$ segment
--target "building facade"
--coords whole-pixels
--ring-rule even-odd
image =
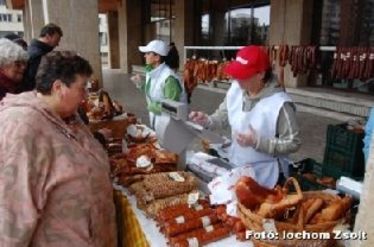
[[[104,15],[100,20],[107,20],[107,34],[99,27],[100,52],[108,63],[111,68],[120,68],[126,72],[131,72],[132,65],[138,65],[143,64],[143,57],[138,51],[138,46],[156,38],[169,42],[175,42],[177,47],[181,54],[181,64],[185,59],[183,51],[185,46],[241,46],[251,44],[266,45],[270,46],[284,44],[291,45],[312,45],[333,47],[338,46],[374,46],[374,0],[364,0],[360,1],[350,0],[339,1],[335,0],[180,0],[87,0],[98,6],[96,11]],[[364,82],[356,80],[350,81],[332,80],[329,76],[333,52],[321,51],[321,63],[316,71],[310,74],[294,76],[287,64],[284,70],[284,80],[287,87],[295,87],[316,86],[344,88],[351,90],[360,90],[364,92],[374,92],[374,86],[360,87]],[[9,6],[18,9],[25,9],[26,13],[41,12],[44,20],[53,15],[57,22],[64,17],[58,11],[56,6],[51,6],[48,0],[7,0]],[[189,50],[185,54],[188,58],[192,53],[209,58],[220,59],[234,57],[236,50],[229,51]],[[40,20],[31,18],[25,20],[25,25],[28,30],[32,30],[39,25]],[[77,6],[80,1],[66,0],[66,6]],[[79,33],[83,31],[67,24],[63,29],[69,28]],[[80,13],[96,10],[83,9],[83,3]],[[83,33],[88,34],[85,29]]]
[[[11,33],[15,33],[24,38],[23,10],[19,10],[7,9],[5,0],[0,0],[0,38],[7,34]],[[108,39],[108,33],[107,14],[98,14],[99,22],[99,30],[100,52],[101,58],[103,66],[108,66],[108,54],[109,50],[108,45],[109,44]],[[30,41],[29,38],[31,37],[26,37],[27,40]]]
[[[23,37],[24,30],[23,23],[23,18],[22,11],[20,10],[11,10],[7,9],[5,0],[0,0],[0,37],[2,37],[7,34],[10,33],[15,33]]]
[[[102,64],[105,67],[109,66],[108,65],[108,59],[109,47],[108,32],[108,28],[107,15],[105,14],[99,14],[99,36],[100,48],[100,52]]]

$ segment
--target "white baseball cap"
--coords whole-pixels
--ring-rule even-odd
[[[168,52],[169,52],[169,48],[167,44],[161,40],[154,40],[150,42],[145,46],[139,46],[139,50],[144,53],[151,52],[157,53],[158,54],[162,56],[167,56]]]

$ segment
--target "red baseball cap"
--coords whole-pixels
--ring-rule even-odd
[[[256,74],[265,71],[269,68],[269,60],[268,56],[265,51],[262,47],[258,46],[250,45],[252,46],[247,46],[238,51],[237,55],[235,60],[229,63],[225,68],[225,73],[226,73],[236,79],[242,80],[247,79]]]

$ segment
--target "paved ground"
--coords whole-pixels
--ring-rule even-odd
[[[291,159],[296,161],[305,158],[312,158],[322,163],[324,153],[326,129],[328,124],[335,124],[339,122],[333,119],[319,116],[305,112],[298,112],[297,117],[301,131],[302,145],[299,151],[291,155]],[[140,93],[129,79],[130,76],[122,73],[118,70],[103,70],[104,80],[104,88],[109,91],[111,96],[122,103],[127,111],[135,113],[144,123],[148,124],[148,115],[145,106],[145,97]],[[217,108],[224,96],[224,94],[198,88],[195,91],[192,96],[192,100],[191,109],[204,111],[208,113],[212,113]],[[226,130],[220,133],[224,134],[230,133]]]

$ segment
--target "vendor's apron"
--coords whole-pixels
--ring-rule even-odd
[[[229,123],[230,123],[232,131],[232,143],[229,156],[232,163],[238,166],[243,166],[247,169],[253,169],[256,181],[260,184],[269,188],[273,188],[277,182],[279,175],[279,167],[277,157],[256,151],[253,147],[242,147],[236,142],[235,133],[246,133],[249,129],[250,125],[254,130],[258,137],[259,136],[267,138],[274,138],[276,135],[277,120],[279,115],[280,110],[285,102],[292,101],[287,94],[283,92],[276,93],[259,101],[251,111],[247,112],[243,111],[243,91],[239,86],[238,82],[234,81],[227,94],[227,106]]]
[[[166,79],[170,76],[175,77],[178,81],[182,89],[179,101],[187,103],[187,99],[184,87],[179,78],[164,62],[156,68],[150,72],[146,74],[146,83],[151,83],[149,89],[146,93],[146,97],[147,103],[154,102],[159,102],[165,99],[164,94],[164,88]],[[150,125],[157,133],[161,126],[169,122],[169,116],[163,112],[159,115],[153,113],[149,111]]]

